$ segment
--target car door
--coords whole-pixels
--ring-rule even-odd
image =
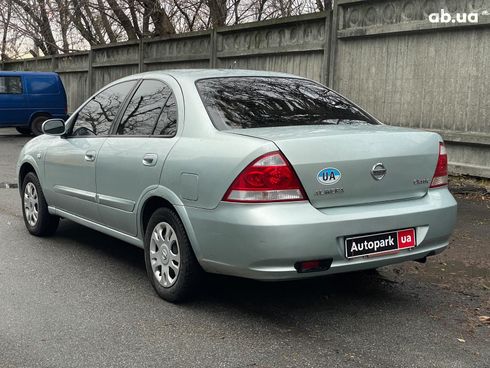
[[[28,125],[28,117],[25,112],[26,106],[26,97],[24,92],[25,90],[23,78],[19,75],[4,75],[0,74],[0,124],[11,125]]]
[[[159,80],[149,80],[143,80],[128,103],[126,108],[114,133],[104,143],[99,153],[96,169],[97,192],[102,223],[107,226],[133,236],[137,236],[137,210],[138,204],[143,195],[158,186],[164,163],[169,152],[177,140],[177,106],[176,97],[169,84]]]
[[[45,185],[52,199],[51,203],[58,209],[92,221],[99,222],[100,218],[97,207],[96,184],[95,180],[97,156],[126,98],[138,81],[134,80],[116,84],[102,91],[89,100],[68,123],[67,135],[56,139],[46,152],[45,163]]]

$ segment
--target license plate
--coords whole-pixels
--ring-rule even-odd
[[[413,228],[380,233],[345,238],[345,254],[348,259],[352,258],[383,254],[388,253],[395,253],[399,250],[412,248],[416,246],[415,229]]]

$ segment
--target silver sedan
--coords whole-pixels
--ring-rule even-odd
[[[289,74],[233,70],[177,70],[152,72],[127,77],[109,84],[86,101],[67,121],[49,120],[43,126],[45,135],[32,139],[22,150],[17,166],[25,223],[29,232],[37,236],[53,235],[61,218],[68,219],[144,248],[148,278],[159,296],[175,303],[192,295],[207,272],[265,280],[286,280],[368,269],[410,260],[423,260],[446,249],[456,218],[456,202],[447,189],[447,156],[445,146],[439,134],[385,125],[346,98],[316,82]]]

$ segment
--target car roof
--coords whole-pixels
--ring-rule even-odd
[[[188,81],[192,82],[200,79],[226,77],[250,77],[254,76],[259,77],[287,77],[302,78],[295,75],[285,73],[253,70],[233,69],[171,69],[167,70],[163,70],[147,72],[134,75],[132,77],[156,78],[163,75],[171,76],[178,81]]]
[[[28,75],[32,75],[39,76],[46,75],[57,76],[58,74],[54,72],[42,72],[24,71],[0,71],[0,75],[5,76],[11,76]]]

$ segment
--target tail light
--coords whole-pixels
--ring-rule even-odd
[[[440,142],[439,145],[439,153],[438,160],[435,172],[430,187],[435,188],[448,185],[448,165],[447,152],[444,143]]]
[[[263,202],[300,201],[306,200],[306,196],[301,184],[290,164],[280,152],[271,152],[260,157],[254,161],[244,169],[234,181],[226,193],[223,199],[224,201],[233,202],[258,203]]]

